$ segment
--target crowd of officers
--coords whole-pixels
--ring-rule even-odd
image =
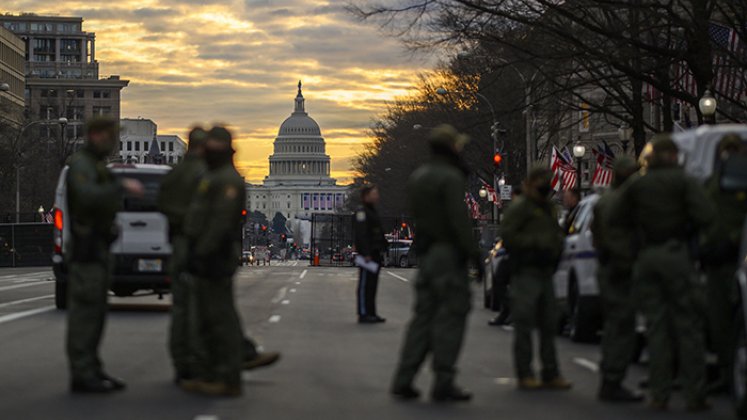
[[[708,410],[704,338],[707,331],[718,356],[721,377],[714,390],[725,389],[731,363],[732,315],[737,293],[734,281],[742,223],[747,212],[747,196],[722,191],[715,176],[704,188],[678,165],[678,148],[668,135],[655,138],[641,164],[623,156],[616,161],[613,187],[602,195],[594,210],[593,235],[600,262],[598,275],[604,311],[600,397],[601,401],[638,402],[644,397],[622,385],[635,348],[636,312],[645,315],[650,359],[650,407],[666,411],[678,373],[689,411]],[[158,207],[168,217],[173,253],[170,269],[174,299],[169,343],[178,385],[186,390],[212,395],[240,395],[240,371],[276,363],[278,353],[261,353],[243,331],[234,303],[232,276],[237,268],[241,214],[246,199],[243,181],[233,165],[232,135],[224,127],[215,127],[208,131],[197,128],[191,132],[187,157],[163,179]],[[446,124],[433,129],[428,138],[433,158],[413,173],[407,185],[410,208],[418,228],[417,244],[420,269],[414,285],[416,295],[412,321],[408,325],[390,392],[396,397],[409,401],[421,395],[412,384],[427,356],[431,356],[435,379],[430,396],[436,401],[469,401],[472,394],[455,384],[456,367],[471,306],[469,266],[477,267],[481,279],[483,266],[463,197],[469,169],[461,154],[469,139]],[[71,159],[67,180],[73,244],[69,259],[70,279],[67,344],[73,392],[109,392],[125,388],[124,382],[105,373],[97,351],[105,319],[109,272],[109,246],[116,237],[113,222],[123,194],[143,195],[143,185],[132,179],[115,180],[105,165],[116,144],[117,122],[102,118],[89,123],[87,145]],[[546,168],[533,168],[523,184],[522,193],[506,210],[500,231],[510,262],[514,365],[518,388],[568,390],[573,385],[561,375],[555,344],[558,313],[552,278],[563,249],[564,235],[552,198],[552,173]],[[371,186],[362,189],[362,206],[356,213],[356,230],[361,269],[357,298],[360,323],[382,323],[375,306],[378,267],[387,245],[375,207],[379,192]],[[727,135],[719,146],[720,159],[743,152],[740,137]],[[539,338],[540,376],[532,370],[533,349],[532,336],[536,330]],[[708,275],[707,284],[699,282],[696,267],[701,263]],[[692,243],[700,245],[697,258]]]
[[[208,131],[194,128],[189,137],[189,149],[183,161],[164,177],[158,199],[159,209],[167,216],[173,252],[169,269],[173,292],[172,315],[169,336],[169,348],[175,371],[175,384],[187,391],[219,396],[241,395],[241,371],[271,365],[279,359],[280,354],[259,352],[254,342],[245,335],[234,303],[232,278],[240,257],[240,235],[245,198],[244,180],[234,168],[231,132],[217,125]],[[81,393],[106,393],[125,389],[125,382],[106,373],[99,356],[99,348],[107,310],[107,296],[111,277],[109,247],[117,237],[114,220],[126,194],[137,197],[144,194],[143,184],[132,178],[115,179],[106,164],[117,144],[119,122],[106,118],[92,120],[87,127],[87,144],[70,160],[67,178],[67,188],[72,238],[72,250],[67,256],[70,274],[68,312],[67,348],[71,377],[71,391]]]

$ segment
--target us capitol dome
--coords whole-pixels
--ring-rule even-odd
[[[336,180],[330,176],[331,170],[331,158],[326,153],[326,146],[319,124],[307,114],[302,82],[299,81],[297,94],[294,101],[294,111],[281,125],[274,143],[273,153],[269,158],[269,174],[261,185],[247,185],[248,210],[253,211],[260,211],[271,221],[278,212],[288,219],[310,219],[313,214],[333,214],[341,210],[347,198],[349,186],[338,186]]]

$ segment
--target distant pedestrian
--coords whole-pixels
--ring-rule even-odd
[[[426,358],[430,353],[435,379],[431,394],[433,401],[470,401],[473,395],[455,384],[456,364],[465,335],[467,316],[471,308],[471,295],[468,265],[473,262],[482,271],[482,263],[464,198],[468,168],[461,158],[462,151],[469,139],[451,126],[443,125],[432,130],[428,139],[433,158],[413,173],[407,187],[409,205],[417,227],[417,241],[420,270],[414,286],[416,295],[413,316],[406,333],[398,366],[390,392],[396,397],[407,400],[419,398],[420,394],[413,386],[415,377]]]
[[[567,235],[575,233],[574,231],[574,224],[582,197],[580,189],[573,188],[562,192],[562,204],[564,209],[563,220],[563,233]]]
[[[635,235],[631,230],[614,223],[611,217],[612,210],[619,198],[621,186],[638,170],[635,160],[623,155],[614,163],[614,178],[611,189],[601,195],[594,208],[594,216],[592,222],[593,243],[598,255],[598,266],[597,277],[600,289],[604,321],[602,344],[601,383],[598,395],[600,400],[614,402],[639,402],[643,400],[643,396],[624,387],[623,383],[627,369],[633,358],[637,341],[636,332],[636,309],[632,292],[632,267],[635,261]]]
[[[364,260],[364,264],[359,264],[359,277],[356,300],[357,306],[358,322],[363,324],[382,323],[387,321],[378,315],[376,303],[379,275],[383,258],[383,254],[387,251],[388,245],[376,206],[380,199],[378,187],[372,185],[364,185],[361,191],[361,204],[355,213],[355,245],[359,256]]]
[[[696,274],[693,256],[690,252],[689,241],[709,226],[715,215],[714,209],[698,181],[687,176],[678,164],[678,148],[669,135],[661,135],[654,139],[646,173],[632,179],[624,186],[610,219],[639,233],[640,246],[634,270],[634,297],[647,322],[647,331],[650,360],[649,365],[650,375],[651,409],[666,410],[672,393],[675,367],[678,367],[688,411],[702,411],[711,408],[706,399],[705,380],[706,376],[705,361],[704,326],[701,303],[704,292]]]
[[[502,326],[511,324],[510,293],[511,281],[510,256],[506,254],[501,262],[496,269],[496,273],[492,273],[493,277],[493,287],[497,288],[496,294],[500,308],[498,314],[487,323],[492,326]],[[517,185],[512,188],[512,200],[503,206],[509,206],[517,200],[523,193],[523,186]]]
[[[702,260],[707,276],[709,332],[710,339],[718,359],[719,377],[709,391],[716,393],[729,392],[734,340],[733,336],[736,307],[739,300],[738,286],[734,274],[737,270],[742,227],[747,213],[747,198],[743,192],[725,191],[720,186],[720,166],[730,158],[738,154],[744,149],[742,139],[736,134],[724,136],[719,145],[719,160],[713,174],[706,184],[706,190],[716,209],[718,216],[707,233],[702,244]]]
[[[72,392],[87,393],[104,393],[125,389],[125,382],[106,374],[98,352],[104,328],[108,302],[108,293],[111,282],[110,245],[116,240],[118,233],[115,223],[115,217],[122,205],[124,192],[140,198],[145,191],[141,182],[127,178],[117,181],[107,167],[107,160],[116,149],[118,134],[118,121],[108,118],[98,118],[90,121],[87,126],[87,141],[83,148],[71,158],[67,175],[67,196],[69,208],[71,247],[68,260],[69,274],[68,286],[67,351],[70,367]]]
[[[514,339],[513,354],[519,389],[532,390],[542,388],[565,390],[572,388],[572,384],[563,378],[560,372],[555,345],[555,336],[557,329],[557,304],[552,277],[557,267],[563,247],[563,232],[558,224],[554,206],[550,200],[552,172],[545,168],[533,168],[525,181],[523,195],[507,209],[502,225],[502,236],[511,260],[511,304],[514,327]],[[540,356],[542,366],[541,381],[537,380],[532,368],[533,351],[532,334],[535,329],[539,332]]]

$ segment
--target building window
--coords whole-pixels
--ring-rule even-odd
[[[93,114],[95,115],[102,116],[111,114],[111,107],[98,107],[94,106],[93,109]]]
[[[93,98],[98,99],[102,98],[101,97],[101,91],[99,90],[94,90],[93,93]]]
[[[146,140],[144,143],[143,141],[143,150],[147,152],[148,150],[149,152],[149,144]]]
[[[127,151],[131,151],[132,149],[132,145],[130,141],[128,141],[127,144]]]
[[[135,150],[136,151],[140,151],[140,142],[136,141],[134,142]]]
[[[168,147],[169,151],[172,152],[174,151],[174,144],[173,142],[169,142]]]

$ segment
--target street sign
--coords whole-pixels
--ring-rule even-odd
[[[500,197],[502,201],[510,201],[512,198],[512,192],[513,190],[511,185],[502,185],[504,186],[500,186]]]

